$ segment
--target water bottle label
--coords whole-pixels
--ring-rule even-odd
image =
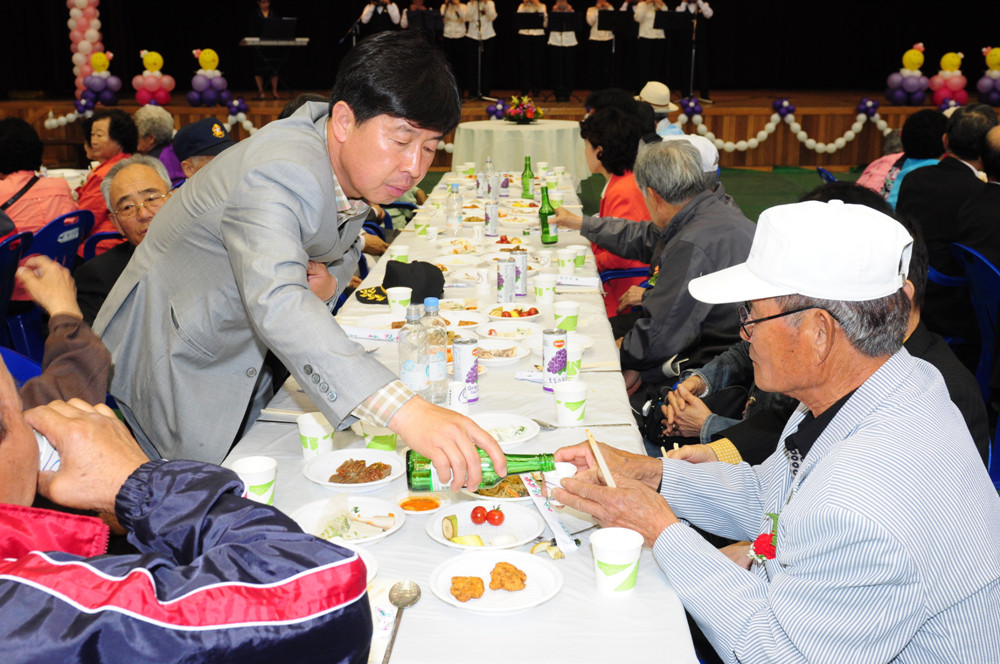
[[[430,384],[430,378],[429,365],[422,363],[418,363],[412,360],[406,360],[401,367],[401,379],[404,384],[412,390],[417,392],[421,392],[429,388]]]
[[[429,376],[431,383],[447,379],[447,373],[446,356],[444,351],[430,355],[429,370]]]

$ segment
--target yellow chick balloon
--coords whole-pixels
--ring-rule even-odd
[[[915,48],[911,48],[905,52],[902,59],[902,63],[905,69],[912,70],[919,70],[924,62],[924,57],[923,53]]]
[[[960,68],[963,55],[960,53],[948,52],[940,59],[940,66],[943,71],[958,71]]]
[[[198,62],[202,69],[209,70],[213,70],[217,69],[219,62],[218,54],[212,49],[202,49],[198,56]]]
[[[993,47],[987,52],[985,58],[988,69],[996,71],[1000,69],[1000,48]]]
[[[159,71],[163,65],[163,58],[157,51],[146,51],[142,56],[142,61],[145,69],[151,72]]]
[[[92,68],[94,72],[102,72],[108,70],[110,62],[108,58],[104,52],[99,52],[91,55],[90,62]]]

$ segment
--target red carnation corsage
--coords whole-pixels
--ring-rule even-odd
[[[762,562],[776,558],[777,527],[779,514],[769,513],[766,515],[772,519],[772,527],[771,532],[762,534],[757,537],[751,546],[748,552],[748,556],[755,561]]]

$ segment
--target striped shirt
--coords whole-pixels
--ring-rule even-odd
[[[759,466],[690,463],[664,459],[661,493],[678,517],[727,538],[751,540],[771,529],[769,513],[779,513],[775,558],[746,571],[731,562],[683,522],[664,529],[654,544],[655,558],[683,602],[725,662],[835,663],[858,662],[942,663],[1000,662],[1000,498],[990,481],[959,412],[952,402],[939,372],[901,349],[864,383],[833,418],[801,463],[783,444],[805,418],[804,405],[790,417],[775,453]]]

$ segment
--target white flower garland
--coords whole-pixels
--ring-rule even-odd
[[[258,131],[251,120],[248,119],[245,113],[240,112],[236,114],[230,114],[224,124],[227,132],[231,131],[233,126],[238,123],[248,134],[252,135]]]
[[[716,137],[705,125],[701,114],[696,114],[690,117],[684,114],[679,115],[678,124],[683,125],[690,121],[695,125],[697,133],[713,141],[719,150],[729,153],[736,151],[742,152],[756,149],[774,133],[782,120],[787,124],[789,129],[806,148],[821,154],[832,154],[846,146],[849,142],[853,141],[862,130],[865,122],[872,121],[883,135],[888,135],[892,130],[876,111],[870,118],[866,113],[858,113],[850,129],[830,143],[819,142],[809,136],[795,119],[794,113],[789,113],[782,118],[776,111],[770,116],[770,120],[756,136],[745,140],[735,141],[725,141]]]

